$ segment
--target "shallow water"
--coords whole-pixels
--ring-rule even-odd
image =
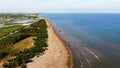
[[[33,20],[21,20],[17,21],[12,23],[27,23],[35,21]]]
[[[73,54],[74,60],[74,68],[120,68],[120,64],[119,66],[120,60],[120,52],[119,54],[120,48],[120,14],[108,14],[98,13],[100,14],[94,13],[74,13],[70,14],[69,12],[68,14],[62,13],[58,14],[53,13],[55,14],[44,14],[41,16],[48,18],[51,23],[53,24],[56,29],[56,30],[61,37],[68,43],[71,48]]]

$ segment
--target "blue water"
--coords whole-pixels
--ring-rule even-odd
[[[15,23],[24,23],[33,22],[35,20],[22,20],[14,22]]]
[[[63,39],[71,44],[70,46],[72,50],[73,53],[77,52],[76,53],[75,55],[74,53],[74,57],[82,51],[85,51],[80,49],[84,44],[84,47],[90,48],[96,51],[97,52],[101,53],[105,58],[102,59],[106,61],[102,64],[104,64],[107,66],[105,67],[103,66],[102,68],[120,68],[120,64],[119,66],[120,60],[120,52],[119,54],[120,48],[120,14],[108,13],[65,13],[56,13],[52,14],[42,14],[42,16],[48,19],[54,26],[58,32],[63,38]],[[80,60],[79,57],[75,57],[76,61],[73,61],[77,64],[74,64],[76,68],[81,68],[77,65],[80,63],[83,63],[81,62],[77,62],[77,60]],[[59,33],[59,29],[60,30],[65,33]],[[78,53],[76,49],[78,49],[79,53]],[[91,67],[92,68],[94,68],[95,65]],[[65,39],[65,35],[67,36]],[[69,40],[68,38],[69,35]],[[106,58],[107,60],[104,59]],[[98,56],[99,58],[99,55]],[[79,59],[76,59],[77,58]],[[92,65],[92,62],[91,63]]]

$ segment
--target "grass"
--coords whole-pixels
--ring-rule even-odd
[[[9,23],[4,23],[4,25],[12,25],[14,23],[11,23],[7,22]]]
[[[13,44],[12,50],[15,51],[22,51],[27,48],[29,48],[33,46],[33,38],[35,37],[30,37],[28,38],[27,38],[19,42],[14,45]]]
[[[9,46],[7,47],[3,50],[1,51],[7,51],[5,50],[9,51],[9,54],[1,60],[4,61],[14,58],[14,56],[11,56],[11,55],[20,51],[24,51],[22,50],[29,48],[33,46],[33,38],[35,37],[29,37],[25,39],[20,41],[20,42],[17,43],[12,46]]]
[[[17,26],[12,26],[8,27],[0,28],[0,37],[4,36],[12,32],[22,28],[24,26],[15,25]]]

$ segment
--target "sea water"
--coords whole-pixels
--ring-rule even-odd
[[[120,68],[120,14],[116,13],[50,13],[46,14],[42,14],[42,16],[48,19],[52,24],[56,30],[58,34],[62,37],[64,41],[66,41],[71,49],[73,54],[74,63],[74,67],[77,68]]]

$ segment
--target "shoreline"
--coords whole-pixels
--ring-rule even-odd
[[[48,27],[47,26],[48,35],[48,39],[47,43],[48,45],[47,50],[43,53],[45,54],[38,56],[34,56],[36,57],[32,58],[33,62],[27,64],[27,68],[40,68],[38,67],[45,68],[73,68],[73,60],[72,53],[69,47],[66,43],[64,40],[63,42],[63,40],[56,32],[53,26],[47,19],[43,18],[45,21]]]
[[[49,19],[45,19],[52,27],[52,28],[54,32],[64,45],[67,50],[69,55],[68,66],[69,68],[73,68],[73,56],[71,50],[71,49],[65,41],[56,33],[55,29],[52,24],[47,20]]]

